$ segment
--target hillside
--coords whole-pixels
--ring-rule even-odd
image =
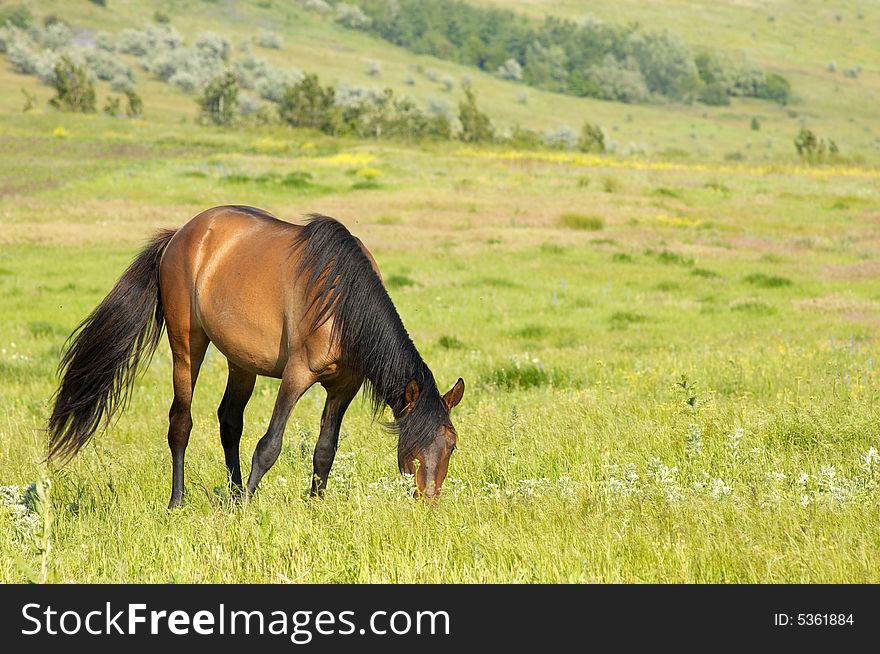
[[[73,3],[49,0],[33,11],[39,20],[53,14],[72,24],[81,38],[88,39],[102,29],[116,35],[125,28],[140,28],[153,22],[157,10],[188,40],[207,30],[224,35],[235,47],[234,57],[240,55],[239,46],[267,30],[281,36],[281,49],[251,48],[273,66],[317,73],[327,83],[345,83],[366,88],[393,87],[397,93],[413,97],[423,106],[433,105],[454,112],[461,95],[462,80],[469,79],[478,93],[480,104],[503,131],[517,124],[544,132],[566,126],[577,130],[586,119],[603,126],[616,153],[709,159],[733,158],[757,161],[791,160],[795,152],[791,141],[802,124],[837,142],[844,156],[871,163],[880,159],[875,123],[877,90],[880,83],[877,52],[870,48],[870,34],[876,34],[880,12],[856,3],[841,3],[837,12],[816,1],[805,10],[802,3],[682,3],[675,0],[647,3],[590,3],[590,13],[604,20],[625,23],[637,18],[657,29],[668,28],[693,48],[709,46],[733,53],[744,52],[770,70],[781,72],[792,81],[794,100],[788,108],[749,98],[734,98],[729,106],[710,107],[700,104],[626,104],[551,93],[504,80],[470,67],[412,53],[358,31],[345,28],[328,17],[294,3],[265,1],[239,2],[189,0],[181,3],[110,0],[105,8],[85,1]],[[197,112],[193,98],[155,80],[131,62],[149,119],[176,122],[193,118]],[[35,93],[43,106],[51,91],[33,79],[14,74],[6,63],[0,67],[0,110],[7,114],[21,110],[21,87]],[[579,3],[506,3],[495,0],[484,4],[502,5],[535,18],[550,10],[570,19],[585,13]],[[368,73],[367,59],[377,61],[382,71],[378,77]],[[847,78],[842,71],[855,65],[862,68],[856,79]],[[453,80],[450,91],[428,77]],[[760,131],[751,130],[752,117],[759,119]],[[828,70],[827,63],[836,62],[836,73]]]

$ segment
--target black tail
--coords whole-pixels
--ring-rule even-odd
[[[67,349],[58,368],[63,378],[54,399],[54,405],[48,426],[49,436],[48,458],[66,461],[73,457],[95,433],[129,398],[140,362],[151,357],[157,346],[164,327],[164,315],[159,292],[159,265],[161,256],[176,230],[161,230],[138,255],[111,291],[89,317],[80,324],[68,340]]]

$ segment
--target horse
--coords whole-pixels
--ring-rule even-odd
[[[60,382],[48,423],[48,460],[69,461],[130,399],[139,365],[150,360],[166,327],[173,361],[173,392],[167,436],[172,462],[172,487],[169,509],[180,505],[184,496],[184,457],[192,429],[191,404],[201,365],[210,342],[228,361],[228,380],[217,413],[231,492],[248,500],[280,454],[286,423],[299,398],[316,382],[325,387],[326,395],[313,462],[310,496],[323,496],[336,452],[342,417],[362,386],[376,418],[387,405],[394,419],[386,424],[397,437],[398,471],[415,476],[414,496],[429,499],[439,496],[458,437],[449,415],[464,395],[464,382],[461,378],[441,397],[433,375],[410,338],[383,283],[376,261],[361,241],[336,219],[312,213],[303,225],[289,223],[255,207],[231,205],[207,209],[176,230],[160,230],[138,254],[110,292],[68,338],[59,366]],[[281,379],[268,429],[256,445],[247,485],[243,488],[239,456],[244,414],[258,375]]]

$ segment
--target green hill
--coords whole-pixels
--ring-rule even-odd
[[[866,3],[777,2],[771,3],[598,2],[589,4],[590,14],[609,23],[624,24],[637,20],[653,29],[667,29],[695,50],[707,46],[734,55],[743,53],[769,70],[783,74],[792,81],[794,101],[787,108],[753,98],[733,98],[730,106],[710,107],[698,103],[626,104],[552,93],[503,80],[474,68],[416,54],[360,31],[346,28],[329,16],[296,3],[265,0],[238,2],[192,0],[174,3],[109,0],[104,7],[85,0],[77,2],[50,0],[32,8],[37,24],[54,15],[72,25],[79,41],[87,41],[103,30],[117,36],[125,28],[144,28],[161,15],[188,41],[209,30],[225,37],[233,45],[232,59],[243,56],[240,44],[251,43],[251,52],[275,67],[317,73],[325,83],[343,83],[367,89],[389,87],[427,107],[454,112],[465,82],[473,84],[481,105],[503,132],[516,124],[543,132],[568,126],[576,131],[585,120],[602,125],[615,152],[704,159],[789,160],[794,156],[793,139],[802,124],[837,142],[844,156],[869,163],[880,159],[875,107],[880,74],[873,35],[880,34],[880,10]],[[124,57],[133,69],[148,119],[175,122],[195,118],[195,98],[156,81],[153,75],[140,69],[133,57]],[[8,115],[22,109],[22,87],[37,95],[41,107],[52,93],[34,78],[15,74],[6,61],[0,67],[0,111]],[[577,20],[586,10],[580,3],[508,2],[485,0],[480,4],[510,8],[536,21],[550,13]],[[280,36],[281,48],[262,48],[254,42],[266,31]],[[377,62],[381,73],[370,75],[369,60]],[[855,77],[846,77],[846,69],[859,70]],[[761,130],[751,129],[755,117]],[[4,10],[17,4],[2,2]]]

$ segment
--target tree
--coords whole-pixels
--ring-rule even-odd
[[[231,125],[235,118],[239,86],[236,75],[231,71],[227,70],[224,74],[211,80],[207,85],[198,101],[202,119],[207,120],[217,125]]]
[[[126,115],[131,118],[139,118],[143,116],[143,102],[139,95],[135,92],[133,88],[126,88],[124,92],[127,101],[126,110]]]
[[[464,89],[466,99],[459,103],[459,120],[462,126],[460,137],[464,142],[475,142],[492,141],[494,137],[494,130],[491,121],[488,116],[480,111],[477,106],[475,94],[471,86]]]
[[[585,122],[582,128],[580,136],[577,142],[577,147],[579,151],[590,153],[601,153],[606,151],[604,131],[597,125]]]
[[[341,111],[335,104],[335,89],[331,86],[322,88],[316,74],[306,74],[300,82],[286,89],[279,105],[279,115],[281,120],[294,127],[303,127],[316,129],[329,134],[335,134],[340,127]]]
[[[791,87],[787,79],[775,73],[768,73],[766,78],[757,96],[774,101],[783,106],[788,104],[790,97]]]
[[[96,97],[94,85],[91,80],[85,67],[77,66],[66,54],[55,64],[53,84],[57,95],[50,100],[50,105],[63,111],[86,113],[94,113],[96,109]]]

